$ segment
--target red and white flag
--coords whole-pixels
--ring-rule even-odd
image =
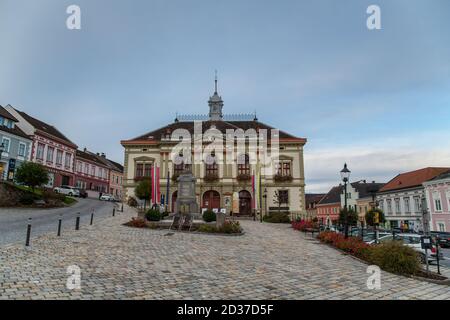
[[[156,166],[152,166],[151,170],[152,188],[152,193],[151,201],[152,199],[152,204],[156,204],[159,203],[160,199],[160,168]]]

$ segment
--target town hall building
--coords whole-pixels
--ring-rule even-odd
[[[217,91],[217,78],[215,91],[208,101],[209,112],[208,116],[179,116],[170,124],[132,139],[120,141],[125,150],[123,190],[125,201],[135,197],[134,190],[139,181],[151,177],[152,168],[159,167],[158,181],[162,200],[156,202],[165,204],[169,212],[177,212],[176,203],[178,192],[177,176],[187,171],[192,172],[196,180],[196,189],[197,203],[201,209],[225,209],[228,214],[250,216],[257,211],[265,215],[271,212],[283,211],[296,216],[306,216],[305,199],[304,149],[307,140],[278,130],[276,136],[268,139],[269,146],[276,145],[271,141],[276,138],[279,147],[278,158],[265,166],[273,166],[270,174],[261,173],[259,163],[253,163],[246,151],[236,156],[242,160],[231,163],[225,159],[230,156],[226,152],[229,146],[224,144],[222,161],[215,161],[216,154],[212,154],[213,160],[209,161],[186,163],[174,161],[173,152],[179,141],[174,135],[175,130],[192,133],[191,145],[195,148],[195,128],[200,119],[202,134],[210,128],[223,133],[224,142],[228,131],[240,129],[247,133],[250,128],[258,133],[265,130],[270,131],[274,128],[259,121],[255,115],[228,116],[223,114],[224,103]],[[211,141],[202,138],[201,147],[205,148]],[[249,150],[250,139],[245,137],[245,150]]]

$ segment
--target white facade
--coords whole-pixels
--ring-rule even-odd
[[[422,202],[425,195],[423,187],[416,187],[418,188],[413,188],[388,192],[379,193],[376,198],[378,203],[378,206],[384,213],[389,226],[394,227],[400,227],[405,223],[411,230],[422,230]]]

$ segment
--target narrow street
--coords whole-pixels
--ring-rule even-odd
[[[29,218],[32,218],[32,238],[47,233],[57,233],[58,219],[62,213],[62,231],[74,229],[77,213],[79,212],[81,217],[80,222],[80,226],[85,225],[90,223],[90,214],[94,209],[94,220],[96,221],[112,215],[112,211],[115,206],[113,203],[101,201],[94,199],[77,199],[77,203],[70,207],[51,209],[32,209],[0,208],[0,245],[22,242],[25,243],[27,225]]]

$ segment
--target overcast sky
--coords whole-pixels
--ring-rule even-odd
[[[352,180],[363,179],[385,182],[401,172],[427,166],[450,166],[450,0],[344,0],[277,1],[243,0],[135,0],[131,1],[95,0],[0,0],[0,105],[9,104],[57,127],[80,147],[107,154],[112,159],[123,163],[123,149],[118,141],[137,136],[173,121],[176,113],[208,113],[207,101],[213,90],[214,70],[219,70],[219,90],[225,102],[224,113],[257,112],[259,120],[295,135],[308,138],[305,159],[308,192],[326,191],[339,181],[339,172],[346,161],[352,173]],[[366,9],[371,3],[381,6],[382,30],[369,31],[366,26]],[[82,14],[81,30],[68,30],[66,8],[72,4],[80,5]]]

